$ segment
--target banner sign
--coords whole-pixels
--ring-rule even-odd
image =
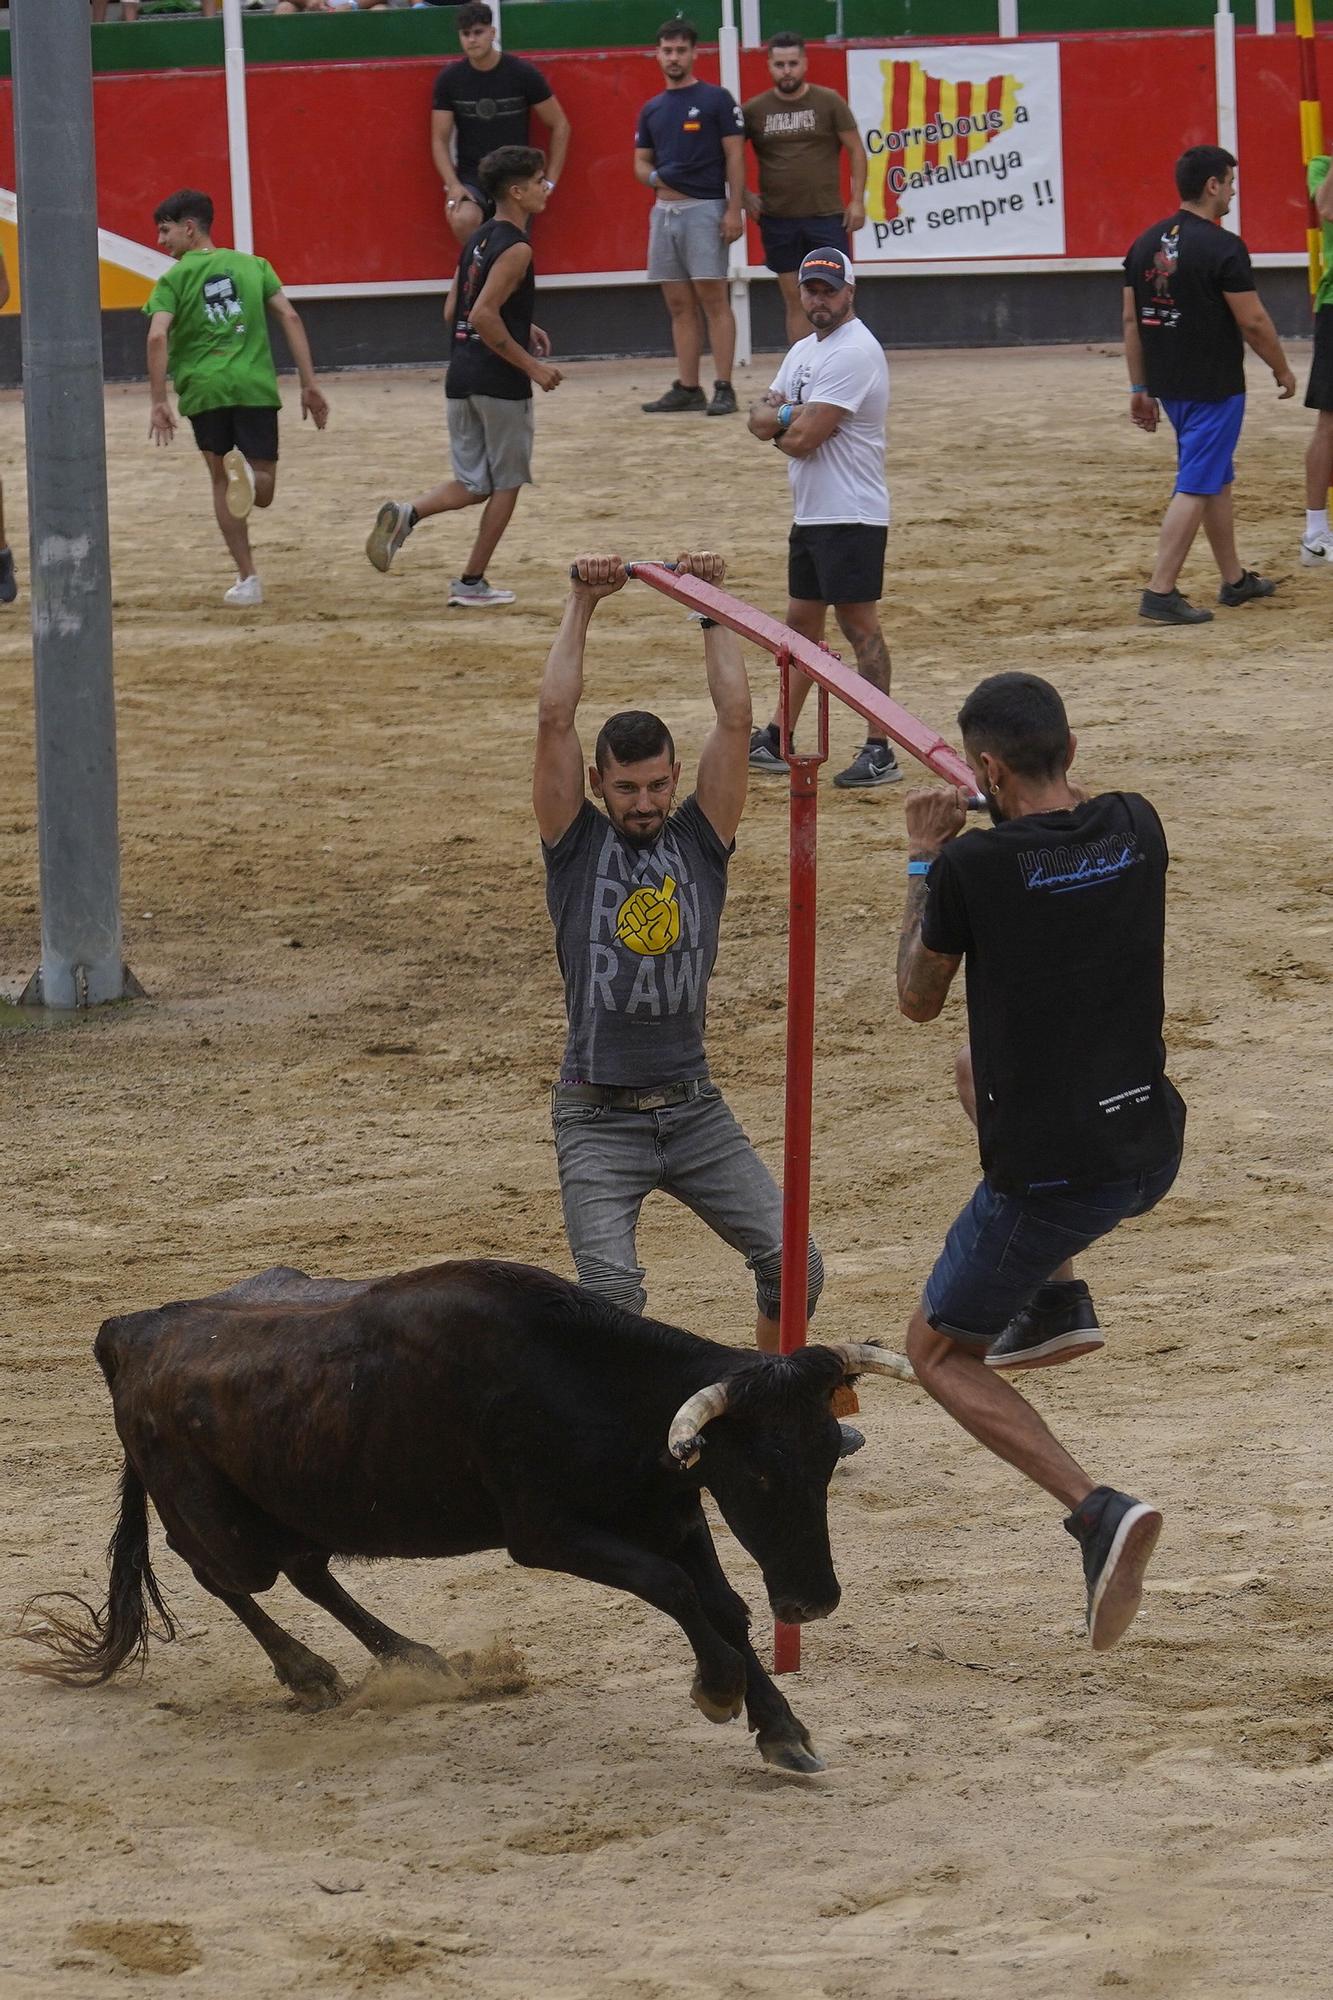
[[[848,95],[869,159],[865,226],[857,235],[852,249],[858,261],[881,262],[1065,255],[1065,237],[1059,44],[1007,42],[995,44],[848,51]]]

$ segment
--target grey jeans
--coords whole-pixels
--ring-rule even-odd
[[[732,1247],[742,1252],[755,1277],[758,1311],[770,1318],[779,1318],[783,1197],[715,1085],[705,1082],[695,1100],[654,1111],[618,1110],[565,1097],[558,1085],[553,1095],[553,1123],[565,1226],[581,1285],[629,1310],[641,1313],[645,1305],[644,1270],[636,1261],[636,1229],[645,1195],[657,1188],[681,1201]],[[812,1313],[825,1279],[820,1254],[812,1238],[808,1250],[808,1310]]]

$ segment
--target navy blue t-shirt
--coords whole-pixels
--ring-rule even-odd
[[[727,194],[723,138],[744,135],[743,115],[729,91],[717,85],[696,81],[687,87],[665,90],[644,104],[635,132],[635,148],[651,150],[660,179],[680,194],[698,199],[723,199]]]

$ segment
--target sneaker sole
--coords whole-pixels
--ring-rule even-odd
[[[1210,610],[1192,618],[1172,617],[1140,610],[1138,615],[1141,620],[1171,627],[1189,627],[1213,621],[1214,615]]]
[[[387,501],[378,511],[375,522],[365,546],[365,552],[370,563],[381,573],[387,573],[395,551],[393,540],[398,520],[398,505]]]
[[[1106,1345],[1104,1336],[1096,1329],[1080,1329],[998,1358],[986,1355],[984,1364],[1001,1371],[1055,1365],[1076,1359],[1099,1350]]]
[[[836,789],[873,789],[900,782],[903,774],[900,769],[895,769],[884,774],[868,778],[849,778],[844,774],[835,775],[833,782]]]
[[[1153,1553],[1163,1525],[1161,1511],[1140,1502],[1127,1511],[1118,1528],[1089,1607],[1088,1628],[1092,1649],[1097,1652],[1109,1651],[1127,1631],[1140,1607],[1145,1569]]]
[[[516,596],[510,595],[483,599],[462,597],[450,595],[447,601],[449,607],[460,608],[502,608],[516,601]]]
[[[779,759],[772,761],[758,760],[750,758],[748,768],[753,772],[776,777],[785,777],[789,775],[789,767],[785,762]]]
[[[229,514],[236,520],[246,519],[253,509],[255,496],[253,474],[240,453],[234,450],[224,456],[223,465],[227,475],[225,502]]]

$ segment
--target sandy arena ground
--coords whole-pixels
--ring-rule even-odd
[[[830,1763],[824,1779],[789,1782],[764,1769],[740,1725],[716,1731],[690,1707],[684,1639],[635,1601],[489,1557],[361,1571],[352,1587],[393,1624],[447,1648],[511,1644],[525,1664],[452,1705],[432,1685],[372,1676],[352,1706],[313,1718],[292,1711],[254,1643],[154,1539],[184,1633],[135,1681],[83,1694],[0,1673],[0,1993],[25,2000],[137,1995],[426,1995],[465,2000],[921,2000],[1327,1994],[1333,1933],[1328,1856],[1333,1771],[1327,1311],[1330,933],[1326,742],[1333,579],[1295,567],[1307,416],[1256,369],[1239,485],[1245,559],[1283,580],[1278,597],[1191,632],[1141,628],[1134,616],[1171,455],[1129,428],[1118,358],[1083,350],[895,357],[889,627],[901,699],[944,732],[977,677],[1007,665],[1050,673],[1068,697],[1085,785],[1143,789],[1172,838],[1168,981],[1170,1065],[1191,1105],[1189,1160],[1175,1196],[1086,1262],[1111,1338],[1104,1356],[1033,1379],[1030,1393],[1093,1471],[1161,1502],[1168,1518],[1142,1619],[1118,1653],[1094,1660],[1081,1637],[1081,1573],[1056,1511],[909,1390],[874,1381],[863,1392],[870,1447],[835,1479],[830,1508],[843,1608],[808,1636],[794,1699]],[[328,433],[287,420],[278,507],[256,527],[268,603],[236,614],[194,449],[150,450],[142,391],[108,394],[127,956],[152,1002],[108,1017],[0,1035],[11,1162],[3,1233],[4,1623],[33,1592],[65,1585],[100,1600],[119,1453],[89,1340],[105,1314],[208,1291],[277,1260],[352,1275],[481,1252],[567,1269],[546,1105],[562,1017],[527,794],[535,687],[573,551],[726,550],[740,595],[780,607],[788,511],[782,468],[735,423],[641,418],[661,365],[580,366],[539,409],[539,477],[492,572],[520,592],[510,612],[446,612],[465,529],[432,522],[383,579],[361,555],[375,503],[437,477],[442,437],[438,375],[335,378]],[[897,1340],[944,1229],[974,1181],[971,1136],[950,1094],[962,999],[929,1031],[896,1016],[890,978],[903,881],[902,797],[824,795],[815,1209],[830,1272],[820,1331]],[[759,1145],[778,1159],[784,1053],[785,788],[759,781],[742,832],[713,996],[712,1065]],[[20,408],[0,405],[7,498],[25,597],[4,619],[0,976],[17,988],[38,955]],[[589,725],[623,704],[660,706],[692,764],[709,718],[697,639],[674,608],[637,587],[598,614],[590,653]],[[645,1218],[652,1307],[690,1327],[743,1342],[753,1306],[737,1259],[665,1202]],[[268,1604],[361,1684],[366,1656],[319,1612],[282,1590]],[[723,1560],[762,1611],[752,1568],[724,1531]],[[1214,586],[1202,545],[1185,580],[1207,602]],[[835,756],[858,740],[847,714],[835,718]]]

